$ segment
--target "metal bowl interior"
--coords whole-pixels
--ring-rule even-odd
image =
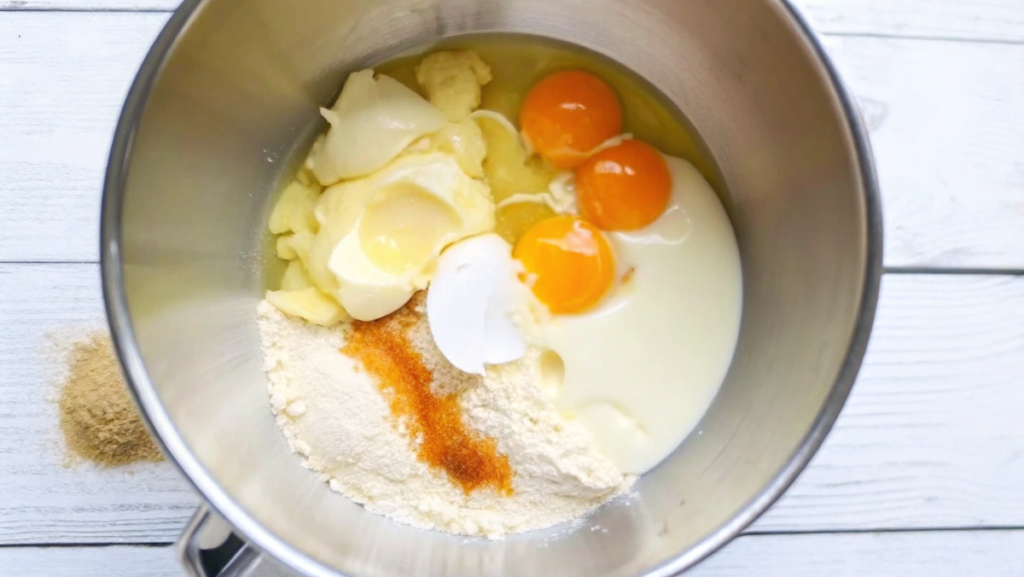
[[[121,359],[141,407],[167,452],[208,501],[252,543],[294,569],[309,575],[672,575],[696,563],[739,533],[787,488],[821,443],[848,395],[865,349],[877,299],[881,266],[881,218],[868,144],[850,100],[808,28],[785,2],[766,0],[675,1],[671,0],[301,0],[296,2],[187,0],[170,21],[145,61],[127,100],[111,153],[102,211],[102,265],[106,306]],[[331,101],[347,71],[453,35],[499,31],[534,34],[567,41],[608,56],[646,78],[687,115],[721,170],[743,259],[745,301],[740,341],[727,380],[698,429],[670,458],[639,481],[633,496],[606,505],[578,524],[491,541],[466,539],[399,526],[331,493],[291,455],[269,412],[254,312],[262,291],[262,234],[271,196],[322,124],[316,107]]]

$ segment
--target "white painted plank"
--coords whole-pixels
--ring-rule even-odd
[[[817,577],[827,573],[830,577],[925,577],[960,577],[969,576],[1000,577],[1021,577],[1024,573],[1024,531],[943,531],[939,532],[743,536],[738,539],[687,574],[688,577]],[[144,547],[113,546],[107,547],[18,548],[0,548],[0,566],[20,577],[104,577],[111,575],[130,577],[179,577],[182,573],[170,547]]]
[[[1024,297],[1024,277],[990,277],[887,275],[883,280],[882,297],[866,360],[848,403],[822,449],[786,496],[752,528],[757,531],[1006,526],[1024,526]]]
[[[4,208],[0,221],[0,260],[96,260],[98,253],[98,224],[102,182],[114,126],[131,81],[146,52],[168,15],[160,14],[1,13],[0,18],[0,139],[0,203]]]
[[[793,0],[817,31],[828,33],[883,35],[995,41],[1024,41],[1024,2],[1020,0]]]
[[[1024,153],[1024,66],[1024,45],[983,44],[870,38],[836,37],[825,39],[871,126],[884,199],[886,223],[886,264],[892,266],[1024,268]],[[0,206],[0,261],[94,261],[97,257],[97,216],[105,155],[123,96],[147,47],[168,15],[164,14],[6,12],[0,20],[0,106],[5,112],[0,119]]]
[[[814,462],[779,505],[754,527],[756,531],[1024,526],[1024,387],[1024,277],[890,275],[885,278],[877,327],[862,376],[835,430]],[[169,464],[136,466],[128,470],[65,469],[61,465],[62,452],[54,407],[48,402],[54,369],[46,354],[44,333],[57,327],[97,324],[102,316],[95,265],[55,264],[0,265],[0,364],[0,460],[0,544],[139,542],[171,541],[177,536],[197,500]]]
[[[88,547],[18,547],[0,548],[0,574],[22,577],[183,577],[183,569],[178,565],[171,547],[92,546]]]
[[[741,537],[686,575],[692,577],[862,577],[1021,577],[1024,573],[1024,531],[953,531],[948,532],[880,533],[809,535],[774,535]]]
[[[0,0],[0,10],[47,11],[51,10],[58,11],[62,10],[81,11],[172,11],[178,7],[180,0]]]
[[[983,40],[1024,41],[1024,4],[1017,0],[794,0],[793,4],[799,8],[817,31],[831,33],[907,36]],[[177,7],[180,0],[0,0],[0,10],[158,10],[169,11]]]
[[[0,457],[0,543],[166,542],[175,539],[199,501],[171,463],[142,464],[106,469],[84,464],[72,467],[64,466],[65,453],[54,400],[62,369],[51,346],[50,334],[82,331],[104,326],[97,265],[0,265],[0,343]]]
[[[823,40],[855,98],[870,130],[883,201],[886,239],[885,260],[887,266],[1024,268],[1024,88],[1024,45],[974,44],[959,42],[831,37]]]

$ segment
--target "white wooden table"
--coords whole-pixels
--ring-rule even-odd
[[[749,576],[1024,576],[1024,0],[800,0],[859,102],[868,123],[876,155],[885,210],[886,268],[877,323],[863,370],[839,422],[817,457],[788,494],[743,536],[691,573],[700,577]],[[45,360],[45,332],[61,326],[99,324],[102,318],[96,257],[101,178],[116,116],[140,61],[177,0],[0,0],[0,575],[29,576],[180,575],[169,547],[199,500],[168,463],[112,470],[64,469],[55,409],[50,401],[53,365]]]

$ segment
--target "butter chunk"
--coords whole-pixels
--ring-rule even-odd
[[[321,114],[331,125],[329,131],[315,142],[307,160],[307,167],[311,169],[320,183],[327,186],[339,181],[372,174],[392,161],[411,143],[442,128],[445,123],[445,116],[421,96],[396,80],[385,75],[375,77],[372,68],[350,74],[335,105],[330,109],[321,108]]]
[[[321,228],[314,239],[305,263],[311,280],[322,292],[336,299],[353,318],[363,321],[375,320],[393,312],[405,304],[414,293],[427,287],[436,265],[436,259],[445,247],[464,238],[492,230],[494,226],[494,208],[487,185],[468,176],[453,156],[435,152],[404,155],[386,168],[367,178],[347,181],[331,187],[324,192],[315,211]]]
[[[465,120],[469,114],[479,107],[481,100],[481,87],[491,81],[492,77],[490,67],[472,50],[464,51],[444,51],[431,54],[425,57],[416,68],[416,80],[426,93],[430,102],[446,116],[450,122],[459,122]]]
[[[290,291],[297,290],[301,290],[313,286],[305,267],[300,260],[292,260],[287,267],[281,281],[281,290],[286,290]]]
[[[272,210],[269,220],[269,229],[271,233],[276,234],[307,232],[315,233],[319,228],[314,214],[314,210],[321,190],[319,186],[312,183],[306,185],[296,180],[286,187]]]
[[[332,326],[347,318],[347,314],[336,301],[322,293],[313,286],[300,290],[267,291],[266,298],[268,302],[285,314],[298,317],[320,326]]]
[[[291,235],[284,235],[277,238],[276,245],[277,256],[284,260],[292,260],[299,259],[304,266],[308,266],[309,256],[315,237],[313,233],[305,231],[301,231]]]

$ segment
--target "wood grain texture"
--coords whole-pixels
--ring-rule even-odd
[[[989,531],[985,532],[939,532],[745,536],[738,539],[685,576],[690,577],[880,577],[1021,577],[1024,573],[1024,531]]]
[[[172,11],[178,7],[180,0],[0,0],[0,10],[17,11],[118,11],[122,12],[141,11],[160,11],[167,12]]]
[[[168,15],[151,14],[2,13],[0,21],[0,134],[0,200],[5,208],[0,219],[0,260],[33,261],[95,261],[98,254],[98,223],[103,176],[115,122],[135,72]]]
[[[1024,9],[1019,0],[792,0],[818,32],[834,33],[905,36],[979,40],[1024,41]],[[180,0],[0,0],[0,10],[71,10],[170,11],[178,6]]]
[[[786,496],[752,528],[758,531],[796,530],[1011,526],[1024,526],[1024,296],[1024,277],[993,277],[890,275],[883,278],[882,298],[866,359],[852,394],[825,445]]]
[[[829,33],[857,34],[1016,42],[1024,41],[1024,4],[1019,0],[792,0],[817,31]]]
[[[858,103],[870,133],[884,205],[886,265],[907,267],[1024,268],[1024,88],[1024,45],[974,44],[960,42],[829,37],[823,41]]]
[[[830,37],[825,42],[861,106],[870,129],[878,165],[885,210],[887,266],[1024,269],[1024,158],[1024,66],[1024,45],[848,37]],[[168,14],[7,12],[0,19],[0,104],[7,113],[0,116],[0,202],[0,261],[94,261],[97,257],[97,217],[105,158],[120,105],[137,67]]]
[[[1024,525],[1024,281],[1024,277],[890,276],[885,279],[881,309],[865,367],[839,423],[813,463],[783,500],[752,528],[756,532]],[[872,133],[886,210],[886,264],[907,267],[1024,269],[1024,67],[1024,0],[794,0],[824,40],[861,107]],[[67,468],[51,401],[57,376],[46,332],[102,325],[95,265],[0,265],[0,395],[0,546],[0,574],[32,576],[182,575],[168,546],[18,547],[34,543],[112,543],[165,542],[175,539],[198,500],[168,463],[119,469]],[[179,0],[0,0],[0,153],[0,261],[95,261],[99,193],[110,136],[124,95],[139,63],[168,14],[64,13],[47,11],[170,11]],[[1024,531],[962,531],[743,536],[690,574],[697,577],[948,576],[1024,577]]]
[[[117,468],[105,468],[84,464],[68,467],[54,402],[62,374],[59,351],[53,346],[93,330],[105,330],[97,265],[0,265],[0,324],[5,328],[0,334],[0,461],[0,543],[168,542],[177,535],[199,501],[171,463],[129,465]]]
[[[915,575],[934,577],[1021,577],[1024,573],[1024,531],[944,532],[742,536],[687,574],[688,577],[820,577],[826,574],[832,577],[904,577]],[[27,548],[13,547],[0,549],[0,566],[20,577],[107,577],[111,575],[130,577],[180,577],[182,572],[170,547],[144,547],[112,546],[108,547]]]
[[[878,322],[865,366],[845,412],[817,458],[783,500],[753,527],[755,531],[803,531],[992,526],[1024,526],[1024,386],[1024,277],[890,275],[885,278]],[[55,409],[50,401],[57,372],[52,357],[47,355],[47,332],[62,327],[96,326],[102,319],[96,266],[89,264],[0,264],[0,321],[6,329],[0,336],[0,458],[0,544],[143,542],[167,542],[175,539],[198,500],[170,464],[136,466],[126,469],[65,468]]]
[[[0,566],[4,575],[27,577],[181,577],[184,571],[177,563],[172,547],[93,546],[89,547],[65,547],[53,548],[25,547],[0,548]]]

